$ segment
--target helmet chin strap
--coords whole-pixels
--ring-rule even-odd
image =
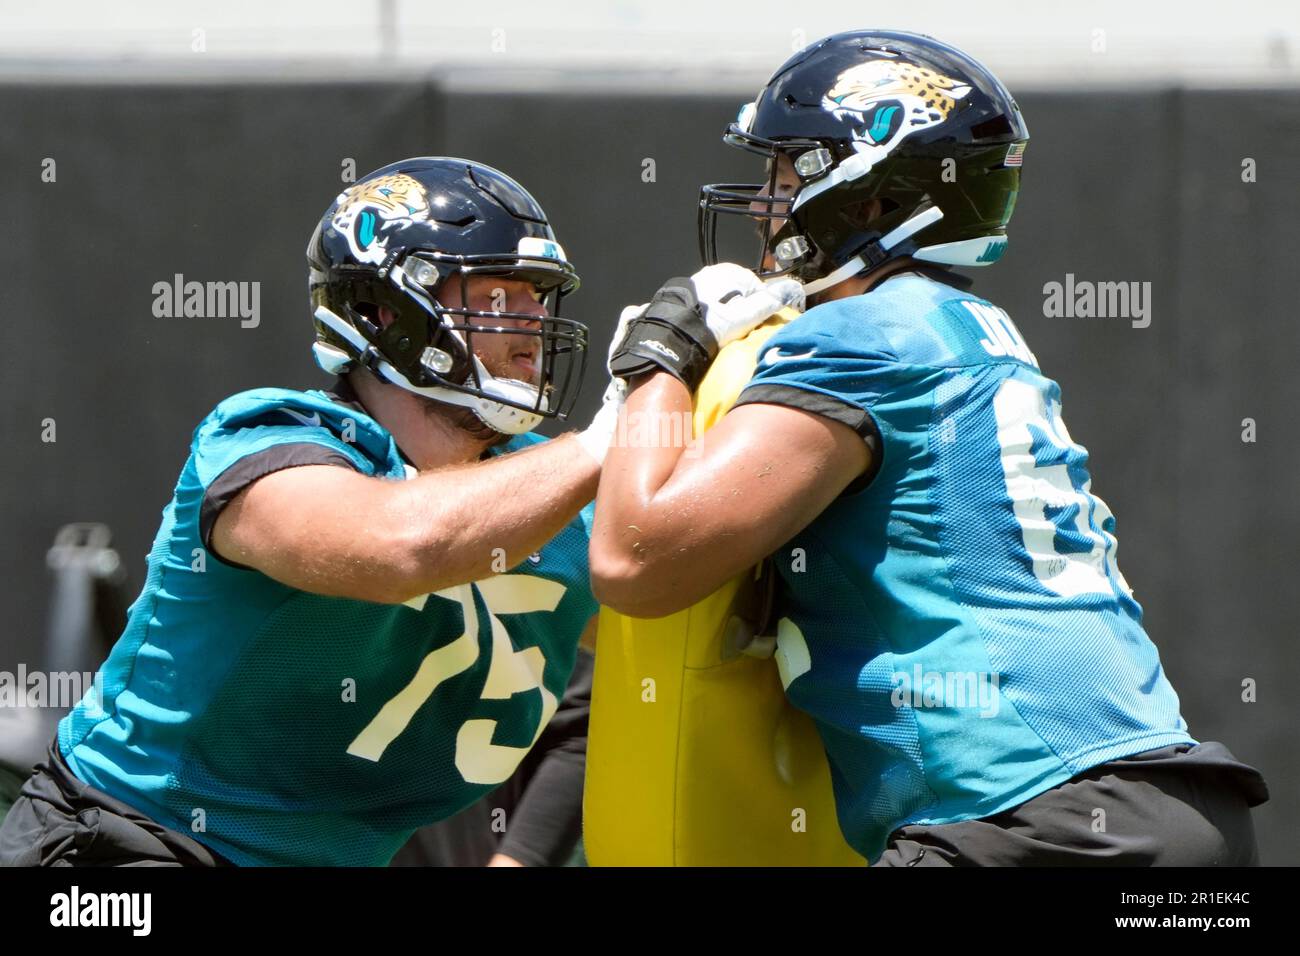
[[[500,433],[510,435],[522,434],[535,428],[542,420],[543,416],[478,396],[471,395],[441,386],[416,386],[384,359],[378,358],[376,365],[377,370],[386,381],[408,392],[436,401],[470,409],[486,426]],[[525,383],[494,378],[475,356],[482,390],[488,393],[520,403],[536,404],[538,397],[537,389]]]
[[[882,251],[888,251],[925,228],[943,218],[943,212],[938,206],[932,206],[909,218],[876,242],[875,246]],[[826,290],[868,269],[869,261],[860,253],[826,276],[804,285],[805,295],[811,296]],[[871,268],[884,264],[880,262]]]
[[[372,352],[374,359],[373,368],[383,380],[406,391],[436,401],[469,409],[487,426],[502,434],[513,435],[528,432],[543,420],[541,415],[442,386],[416,386],[380,355]],[[476,355],[471,355],[478,373],[481,389],[491,395],[522,404],[537,404],[539,396],[536,388],[526,383],[493,377]],[[326,307],[316,309],[315,318],[349,341],[362,355],[371,350],[370,343],[352,326]]]

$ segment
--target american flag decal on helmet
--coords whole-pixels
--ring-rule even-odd
[[[1018,167],[1022,166],[1026,143],[1017,143],[1009,146],[1003,165],[1006,167]]]

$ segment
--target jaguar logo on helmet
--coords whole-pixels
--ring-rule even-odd
[[[429,202],[423,186],[412,177],[401,172],[352,186],[339,195],[331,225],[345,237],[352,253],[358,261],[378,265],[384,261],[387,251],[383,233],[397,225],[428,218]]]
[[[854,125],[853,139],[861,144],[859,150],[889,150],[906,136],[942,123],[971,91],[970,86],[925,67],[899,59],[874,59],[843,71],[823,97],[821,108]]]

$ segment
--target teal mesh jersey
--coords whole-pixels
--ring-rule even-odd
[[[103,700],[91,691],[59,725],[60,750],[78,777],[240,864],[384,865],[415,828],[455,814],[508,778],[553,714],[573,668],[579,635],[596,609],[587,578],[590,506],[542,549],[508,573],[392,606],[316,595],[279,584],[256,571],[227,564],[204,547],[218,488],[242,486],[262,473],[295,464],[332,463],[385,479],[404,480],[407,471],[390,434],[362,411],[324,393],[261,389],[227,398],[200,425],[148,560],[147,580],[122,635],[103,666]],[[511,440],[506,452],[543,439],[528,434]],[[340,518],[365,528],[365,514],[348,515],[340,504]]]
[[[868,294],[820,305],[774,335],[739,403],[775,403],[806,409],[855,427],[873,447],[878,470],[864,489],[850,489],[774,556],[782,579],[778,660],[790,700],[816,720],[830,760],[841,827],[850,844],[874,861],[892,830],[905,824],[939,824],[979,818],[1010,808],[1099,763],[1191,739],[1131,592],[1116,564],[1115,519],[1091,489],[1087,451],[1072,440],[1062,419],[1059,386],[1045,376],[1005,312],[952,286],[915,273],[890,278]]]

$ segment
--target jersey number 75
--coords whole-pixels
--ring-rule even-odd
[[[566,586],[535,576],[505,574],[435,592],[433,596],[459,602],[463,612],[464,632],[458,639],[427,654],[411,681],[388,701],[348,747],[347,754],[378,762],[388,745],[406,728],[415,714],[441,683],[473,666],[479,657],[478,614],[473,595],[477,588],[488,611],[492,634],[491,660],[481,699],[503,699],[535,689],[540,690],[544,706],[529,745],[521,748],[492,743],[497,721],[489,719],[471,719],[464,722],[457,733],[455,763],[466,783],[496,785],[509,778],[557,710],[558,700],[543,684],[545,659],[539,646],[516,651],[498,614],[518,614],[555,610],[564,595]]]

